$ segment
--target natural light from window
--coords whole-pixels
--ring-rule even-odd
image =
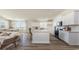
[[[25,31],[26,29],[26,22],[24,21],[15,21],[14,20],[13,25],[14,28],[19,30],[20,31]]]

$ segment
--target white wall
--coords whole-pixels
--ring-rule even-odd
[[[28,31],[30,27],[32,30],[33,32],[35,27],[39,27],[40,26],[39,22],[29,21],[28,22]]]
[[[36,27],[37,26],[39,30],[40,26],[40,20],[39,22],[29,21],[28,22],[28,28],[32,28],[32,31],[34,31],[34,27]],[[51,34],[52,32],[52,22],[47,22],[47,29]]]
[[[48,22],[48,29],[49,33],[52,33],[52,22]]]

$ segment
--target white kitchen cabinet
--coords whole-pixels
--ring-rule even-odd
[[[63,40],[64,40],[64,32],[60,30],[59,33],[59,38]]]
[[[69,35],[69,44],[72,45],[79,45],[79,32],[70,32]]]
[[[69,44],[69,32],[64,32],[64,41]]]
[[[75,11],[74,16],[74,22],[77,24],[79,24],[79,11]]]
[[[69,13],[63,16],[63,25],[70,25],[75,24],[74,19],[74,13]]]
[[[59,34],[59,38],[67,43],[69,43],[69,33],[64,31],[61,31],[60,29]]]
[[[62,12],[64,13],[59,15],[54,19],[53,23],[55,23],[52,25],[57,25],[58,22],[61,21],[63,22],[63,25],[79,25],[79,10],[75,11],[77,10],[70,11],[72,10],[68,10],[67,12]]]
[[[63,25],[79,25],[79,10],[75,11],[77,10],[70,12],[63,15],[61,15],[61,20],[63,23]]]
[[[48,37],[50,37],[48,32],[33,32],[32,35],[32,43],[40,43],[49,44],[50,42],[50,38]]]
[[[73,32],[63,31],[59,31],[59,38],[64,41],[70,45],[79,45],[79,32]]]

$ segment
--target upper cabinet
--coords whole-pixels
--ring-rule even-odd
[[[55,26],[59,23],[58,22],[62,21],[62,24],[65,25],[79,25],[79,11],[77,10],[69,10],[62,12],[62,13],[55,18],[54,17],[53,26]]]
[[[76,10],[74,13],[74,22],[79,25],[79,10]]]
[[[63,15],[62,14],[62,19],[63,25],[79,25],[79,11],[74,11],[67,13]]]
[[[62,17],[63,21],[63,25],[70,25],[75,24],[74,19],[74,13],[69,13],[67,14]]]

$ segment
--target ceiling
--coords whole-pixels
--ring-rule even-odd
[[[0,9],[0,16],[10,20],[29,20],[36,21],[41,20],[39,21],[44,21],[48,20],[49,21],[55,17],[63,11],[65,10],[61,9]]]

